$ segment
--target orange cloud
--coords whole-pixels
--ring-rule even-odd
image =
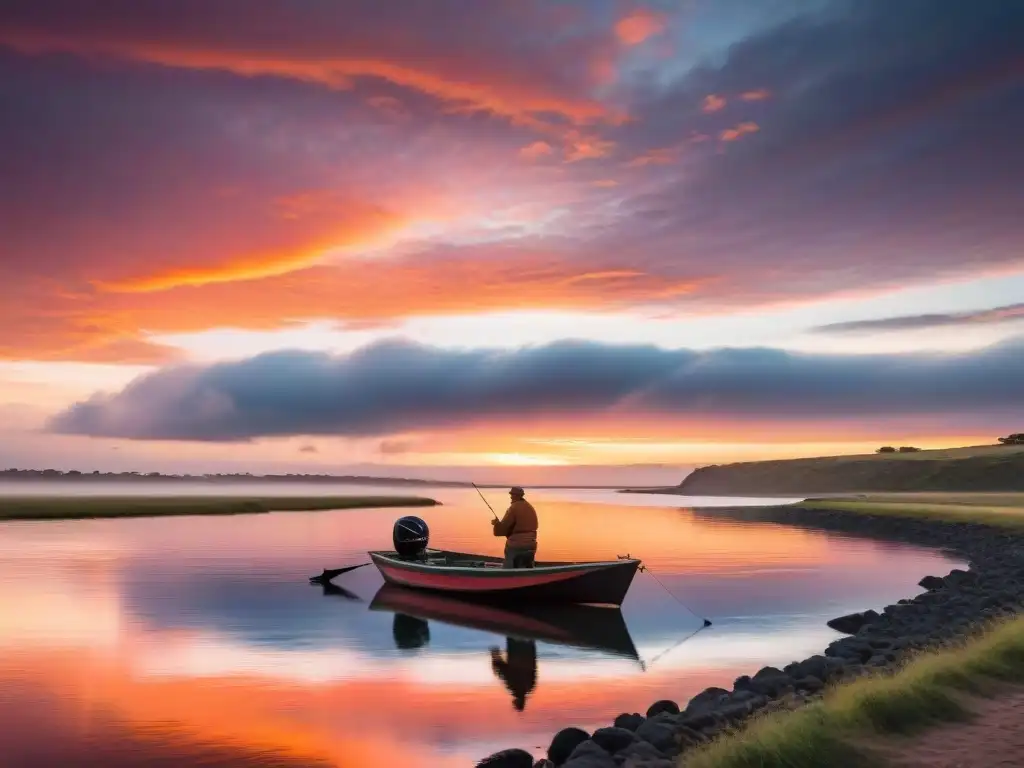
[[[634,158],[627,162],[627,167],[641,167],[651,165],[666,165],[674,163],[678,158],[679,147],[664,147],[650,150],[647,152]]]
[[[544,141],[535,141],[519,150],[519,156],[525,159],[533,161],[543,157],[552,155],[554,151],[551,145]]]
[[[175,362],[181,360],[181,354],[177,349],[136,338],[114,338],[110,339],[99,339],[76,348],[75,358],[82,362],[115,364],[122,365],[161,365]],[[58,354],[50,359],[59,359],[64,355]],[[0,346],[0,357],[3,357],[3,348]]]
[[[714,94],[710,94],[704,97],[702,104],[702,111],[708,114],[717,112],[721,110],[727,105],[727,101],[724,97]]]
[[[402,119],[406,119],[410,116],[399,99],[391,96],[374,96],[366,100],[368,104],[383,113],[395,118]]]
[[[615,33],[621,43],[628,46],[638,45],[652,36],[661,32],[665,26],[665,18],[647,9],[639,9],[618,20],[615,25]]]
[[[719,138],[725,142],[731,142],[739,139],[746,135],[758,132],[760,130],[758,125],[753,122],[743,122],[732,128],[726,129],[719,133]]]
[[[570,284],[588,280],[615,280],[636,278],[645,276],[643,272],[634,270],[607,270],[609,271],[589,272],[573,276],[566,279],[565,283]]]
[[[229,272],[169,274],[118,286],[116,291],[95,290],[81,294],[61,294],[54,286],[17,279],[18,290],[0,288],[0,357],[11,359],[86,360],[112,356],[115,343],[126,349],[127,339],[138,341],[132,352],[137,361],[164,362],[165,351],[144,341],[146,334],[191,333],[220,327],[270,331],[288,323],[328,319],[372,325],[415,315],[465,314],[498,308],[531,309],[612,309],[657,296],[684,295],[696,290],[701,283],[653,271],[642,273],[627,269],[599,269],[547,251],[531,252],[495,246],[492,258],[480,259],[473,253],[391,255],[371,262],[357,258],[244,280],[228,279]]]
[[[613,188],[618,186],[619,182],[613,179],[600,179],[593,182],[592,181],[592,185],[599,188]]]
[[[741,100],[749,102],[762,101],[770,98],[771,92],[766,89],[763,88],[744,92],[740,96]]]
[[[570,133],[568,147],[566,153],[566,162],[571,163],[591,159],[597,159],[608,156],[616,147],[615,142],[602,139],[596,136],[584,136],[575,131]]]
[[[328,256],[355,247],[381,243],[410,222],[407,217],[361,201],[342,198],[329,191],[313,191],[277,199],[262,222],[252,222],[264,230],[261,239],[268,244],[262,247],[237,245],[230,242],[240,237],[250,241],[257,240],[244,233],[212,233],[213,242],[206,236],[203,250],[215,258],[174,268],[154,269],[143,262],[137,264],[136,269],[146,269],[148,273],[119,279],[95,279],[94,285],[108,291],[142,292],[161,291],[181,286],[195,286],[213,283],[243,281],[283,275],[316,264]],[[274,226],[275,219],[286,224]]]
[[[314,267],[287,275],[242,283],[226,283],[179,287],[147,300],[126,294],[105,296],[101,299],[109,316],[132,328],[185,332],[225,326],[267,328],[277,327],[285,319],[334,319],[385,322],[403,316],[464,313],[513,306],[517,309],[613,307],[665,290],[687,293],[697,288],[697,283],[654,273],[639,274],[616,286],[612,296],[602,281],[586,278],[596,272],[592,267],[558,260],[547,253],[517,254],[515,259],[500,259],[501,249],[496,249],[494,259],[476,260],[470,257],[397,258],[375,261],[370,269],[362,260]],[[191,309],[185,316],[180,310],[185,305]]]
[[[244,77],[275,76],[313,83],[337,90],[350,90],[356,77],[377,77],[403,87],[414,89],[447,103],[449,112],[487,112],[519,124],[542,127],[546,124],[535,115],[545,113],[556,114],[574,123],[583,124],[601,121],[620,122],[625,116],[596,101],[546,91],[536,83],[518,83],[510,77],[503,80],[482,78],[477,81],[465,70],[455,77],[429,67],[426,59],[419,59],[414,66],[396,58],[374,58],[356,55],[348,56],[324,52],[319,55],[296,52],[271,53],[254,49],[216,50],[185,42],[174,44],[113,39],[85,39],[23,30],[0,32],[0,40],[23,53],[38,54],[56,51],[130,59],[175,68],[226,71]]]

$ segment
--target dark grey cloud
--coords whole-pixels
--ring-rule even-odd
[[[382,436],[408,430],[441,429],[496,417],[548,415],[583,419],[600,414],[663,414],[670,416],[776,419],[829,419],[932,415],[947,418],[1019,412],[1024,403],[1024,337],[978,351],[955,355],[846,355],[796,354],[774,349],[665,350],[652,346],[603,344],[568,341],[510,351],[479,350],[453,351],[398,342],[378,343],[345,356],[295,351],[270,353],[235,363],[170,368],[143,376],[115,395],[99,394],[60,413],[49,426],[53,432],[125,438],[224,441],[288,435]]]
[[[870,333],[880,331],[891,331],[914,330],[948,327],[1002,324],[1024,320],[1024,302],[989,309],[955,313],[934,313],[835,323],[816,327],[812,331],[820,333]]]
[[[626,127],[620,140],[637,154],[652,146],[684,145],[679,158],[685,173],[670,165],[661,171],[662,187],[631,198],[626,205],[644,232],[640,245],[623,244],[638,265],[671,263],[698,274],[702,265],[720,269],[734,301],[785,295],[812,295],[855,287],[893,285],[972,273],[1002,265],[1024,266],[1019,244],[1024,232],[1024,149],[1018,139],[1024,129],[1024,64],[1020,42],[1024,37],[1024,4],[996,0],[940,4],[927,0],[834,2],[759,31],[732,46],[723,60],[705,63],[666,88],[649,90],[639,106],[646,118]],[[760,129],[720,148],[713,140],[697,145],[685,144],[693,133],[715,134],[748,120]],[[726,97],[727,107],[708,115],[699,110],[707,93]],[[758,87],[772,94],[764,101],[744,102],[737,96]]]

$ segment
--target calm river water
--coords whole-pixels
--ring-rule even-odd
[[[611,559],[626,552],[643,559],[653,573],[639,573],[620,612],[547,617],[541,640],[508,639],[508,621],[523,630],[531,616],[504,617],[482,630],[480,612],[454,614],[450,603],[397,606],[372,565],[338,578],[339,591],[327,592],[306,580],[323,568],[366,561],[365,550],[389,548],[393,521],[408,510],[367,510],[224,517],[0,523],[0,741],[4,768],[55,766],[291,766],[463,768],[498,748],[521,746],[541,755],[554,731],[569,724],[589,728],[608,724],[620,711],[643,711],[657,698],[685,699],[709,685],[723,685],[766,664],[781,665],[819,651],[836,636],[823,622],[841,613],[884,605],[917,593],[921,576],[948,570],[952,562],[930,551],[819,534],[775,525],[694,516],[686,507],[723,501],[561,490],[530,493],[540,515],[542,559]],[[488,511],[474,491],[429,488],[389,491],[433,496],[445,506],[410,511],[430,523],[432,546],[498,554],[503,542],[491,536]],[[485,493],[497,509],[508,503],[502,490]],[[348,486],[341,493],[388,493]],[[700,632],[700,616],[714,624]],[[667,593],[652,574],[690,610]]]

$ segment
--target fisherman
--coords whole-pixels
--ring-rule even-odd
[[[501,520],[492,519],[492,523],[494,535],[507,537],[504,553],[504,568],[533,568],[537,545],[538,516],[535,509],[525,498],[524,490],[520,487],[511,487],[510,492],[511,504]]]

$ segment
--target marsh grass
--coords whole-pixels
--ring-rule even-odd
[[[202,496],[10,496],[0,498],[0,520],[41,520],[173,516],[260,514],[278,511],[315,511],[360,508],[433,506],[438,503],[430,498],[394,496],[255,497]]]
[[[969,720],[974,715],[969,703],[971,697],[994,696],[1008,684],[1024,684],[1024,617],[991,626],[977,638],[943,650],[919,656],[894,673],[869,677],[828,690],[823,700],[794,712],[769,714],[755,719],[746,727],[680,759],[684,768],[795,768],[879,766],[879,756],[871,748],[872,737],[913,735],[939,724]]]
[[[837,499],[810,499],[790,505],[798,508],[846,512],[858,514],[926,519],[955,523],[973,523],[1013,529],[1024,528],[1024,506],[984,506],[977,504],[956,503],[953,496],[949,502],[897,501],[865,499],[861,500]]]

